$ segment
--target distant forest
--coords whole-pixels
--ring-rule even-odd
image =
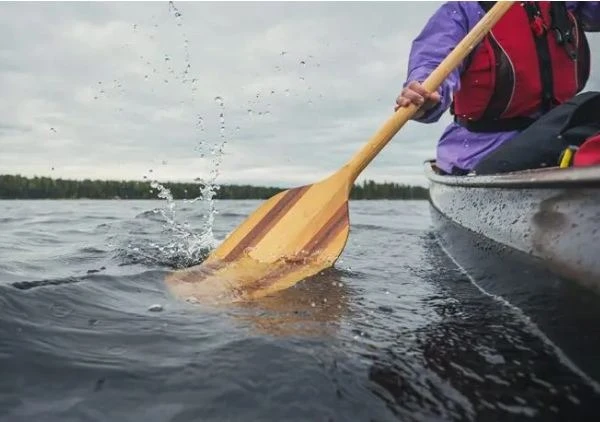
[[[158,191],[152,187],[150,181],[128,181],[76,180],[55,179],[44,177],[37,177],[29,178],[18,175],[0,175],[0,199],[157,199]],[[361,184],[355,184],[351,193],[351,199],[428,199],[428,189],[418,186],[411,186],[393,183],[377,183],[373,181],[366,181]],[[267,199],[286,188],[253,186],[249,185],[226,185],[220,185],[214,197],[218,199]],[[166,182],[160,184],[170,191],[174,199],[192,199],[199,196],[203,185],[199,183],[176,183]]]

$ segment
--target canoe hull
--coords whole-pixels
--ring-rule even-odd
[[[467,177],[447,178],[434,174],[428,165],[426,172],[430,182],[430,206],[437,239],[447,253],[485,292],[501,297],[518,308],[557,346],[561,349],[576,366],[593,379],[600,383],[600,361],[597,357],[600,350],[600,206],[600,177],[596,183],[589,178],[575,182],[538,183],[541,172],[532,177],[529,173],[520,185],[512,175],[504,179]]]
[[[593,172],[585,173],[586,178],[573,178],[573,173],[567,174],[561,179],[557,178],[558,173],[568,171],[525,173],[518,178],[513,175],[504,177],[453,177],[446,179],[429,170],[428,175],[430,182],[430,204],[440,214],[459,226],[484,238],[513,249],[539,261],[558,275],[577,282],[600,295],[600,167],[595,181]],[[543,178],[548,173],[554,177]]]

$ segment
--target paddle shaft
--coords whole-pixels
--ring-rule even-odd
[[[467,56],[487,34],[495,24],[509,9],[513,5],[514,1],[502,1],[496,3],[438,66],[422,84],[427,92],[435,92],[448,76]],[[410,106],[399,108],[370,139],[367,144],[352,157],[345,167],[350,172],[351,182],[355,181],[357,177],[394,136],[406,122],[410,120],[418,110],[418,106],[411,104]]]

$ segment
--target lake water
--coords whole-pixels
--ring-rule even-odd
[[[349,241],[335,268],[269,298],[249,305],[233,305],[215,309],[174,300],[165,289],[163,279],[169,271],[201,262],[207,251],[238,225],[261,201],[217,201],[214,225],[208,219],[204,202],[182,203],[170,210],[166,201],[0,201],[0,421],[405,421],[596,420],[598,392],[559,358],[555,349],[510,307],[479,290],[440,248],[431,230],[428,204],[423,201],[353,201],[350,205],[351,231]]]

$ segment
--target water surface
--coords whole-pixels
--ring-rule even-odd
[[[252,304],[212,308],[173,300],[162,282],[168,271],[201,262],[207,252],[248,215],[261,201],[217,201],[213,232],[206,232],[207,212],[202,202],[178,204],[171,213],[165,201],[0,201],[0,419],[4,421],[282,421],[406,421],[595,420],[597,392],[557,356],[556,350],[517,313],[503,303],[481,292],[439,247],[431,231],[429,208],[424,201],[354,201],[350,204],[351,232],[349,241],[336,267],[274,296]]]

